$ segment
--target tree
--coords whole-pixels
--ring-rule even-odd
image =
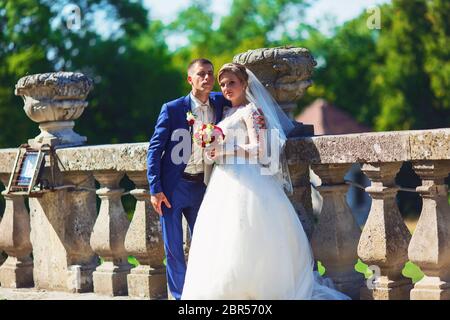
[[[376,102],[370,96],[369,88],[373,78],[371,68],[379,58],[376,52],[376,47],[380,32],[368,29],[366,25],[367,14],[361,14],[360,16],[343,24],[342,26],[336,27],[333,35],[325,36],[316,29],[309,26],[300,26],[299,35],[304,30],[308,33],[306,38],[295,41],[296,45],[308,48],[318,62],[314,76],[314,84],[300,102],[301,106],[307,105],[317,98],[324,98],[353,115],[359,122],[372,125],[379,108]]]
[[[164,27],[160,21],[148,21],[148,11],[142,6],[142,1],[94,0],[79,1],[82,17],[82,22],[80,30],[70,30],[66,26],[63,10],[68,1],[30,0],[0,0],[0,27],[2,31],[0,42],[0,125],[2,131],[0,138],[0,147],[9,146],[17,146],[38,133],[38,126],[26,117],[20,107],[23,103],[13,93],[14,86],[18,79],[27,74],[57,71],[81,71],[93,79],[95,83],[92,93],[88,96],[89,106],[76,124],[75,131],[87,136],[89,144],[106,143],[147,141],[151,133],[162,103],[181,94],[182,77],[172,66],[172,61],[163,36]],[[98,31],[98,15],[103,11],[107,18],[100,22],[110,33],[106,34]]]
[[[314,83],[300,104],[304,105],[319,97],[323,97],[352,114],[358,121],[363,122],[377,130],[397,130],[447,127],[450,120],[450,93],[448,89],[450,84],[450,5],[449,1],[433,0],[416,0],[412,1],[394,0],[392,4],[386,4],[380,7],[381,13],[381,30],[371,30],[365,25],[369,14],[364,12],[359,16],[337,27],[331,36],[326,36],[309,26],[301,26],[294,44],[309,48],[319,63],[314,76]],[[304,30],[308,31],[308,36],[303,38],[299,35]]]
[[[229,13],[220,19],[218,27],[213,28],[213,17],[208,1],[202,0],[193,0],[188,8],[180,12],[177,19],[169,26],[171,33],[183,33],[187,35],[189,40],[189,45],[178,49],[174,54],[175,64],[180,66],[180,72],[185,72],[185,67],[192,59],[200,57],[210,58],[217,68],[233,59],[234,55],[248,50],[272,45],[283,36],[287,29],[288,17],[298,20],[302,17],[304,10],[311,1],[305,0],[234,0],[231,5]],[[183,88],[188,91],[188,85]]]
[[[377,50],[382,59],[373,69],[374,79],[372,89],[381,107],[381,111],[376,120],[376,128],[380,130],[419,129],[446,127],[450,120],[450,95],[447,91],[450,77],[450,52],[448,47],[450,34],[449,22],[450,16],[449,3],[441,0],[419,1],[394,0],[390,9],[391,13],[386,21],[377,46]]]
[[[26,142],[28,138],[36,135],[39,131],[37,127],[31,124],[20,107],[23,103],[19,97],[14,96],[14,86],[18,79],[24,75],[52,70],[51,65],[46,58],[46,52],[42,46],[50,31],[49,20],[51,16],[50,7],[40,4],[38,0],[18,1],[8,1],[0,0],[0,107],[0,146],[14,146]]]

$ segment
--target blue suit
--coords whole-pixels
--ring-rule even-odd
[[[163,191],[173,208],[167,208],[163,203],[162,208],[163,215],[160,219],[167,261],[167,279],[170,290],[175,299],[180,299],[186,271],[186,266],[183,248],[182,213],[186,219],[192,233],[199,208],[207,186],[202,182],[192,182],[181,178],[187,164],[187,160],[177,164],[172,159],[172,151],[181,141],[172,141],[172,135],[176,129],[189,129],[185,113],[191,110],[191,102],[190,95],[163,104],[155,128],[154,133],[150,141],[147,156],[147,177],[152,195]],[[229,104],[221,93],[212,92],[209,98],[210,104],[214,110],[216,123],[222,119],[224,105]],[[191,138],[189,144],[180,152],[181,157],[185,151],[185,159],[189,159],[192,151]]]

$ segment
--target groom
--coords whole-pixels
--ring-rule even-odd
[[[189,65],[187,71],[187,80],[193,89],[188,95],[166,103],[162,106],[148,150],[147,159],[147,176],[150,187],[151,202],[156,212],[160,215],[166,258],[167,279],[170,291],[175,299],[180,299],[184,283],[186,268],[183,246],[182,215],[186,218],[192,233],[199,208],[205,192],[212,166],[205,163],[204,150],[192,142],[190,134],[191,129],[185,116],[189,110],[203,123],[218,123],[222,118],[224,105],[231,105],[221,93],[211,92],[215,83],[213,65],[208,59],[195,59]],[[180,128],[188,133],[189,143],[183,145],[188,147],[181,150],[183,161],[179,161],[179,153],[175,147],[180,144],[179,137]]]

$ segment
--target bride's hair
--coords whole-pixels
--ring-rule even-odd
[[[249,75],[248,74],[244,65],[237,63],[226,63],[219,70],[217,79],[220,81],[220,79],[225,72],[230,72],[237,76],[238,79],[246,85],[248,84]]]

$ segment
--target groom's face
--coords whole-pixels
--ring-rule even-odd
[[[191,85],[194,91],[200,92],[204,92],[209,94],[212,90],[214,85],[215,78],[214,77],[214,73],[213,66],[209,64],[202,64],[198,63],[191,67],[191,68],[188,72],[188,76],[187,80]]]

